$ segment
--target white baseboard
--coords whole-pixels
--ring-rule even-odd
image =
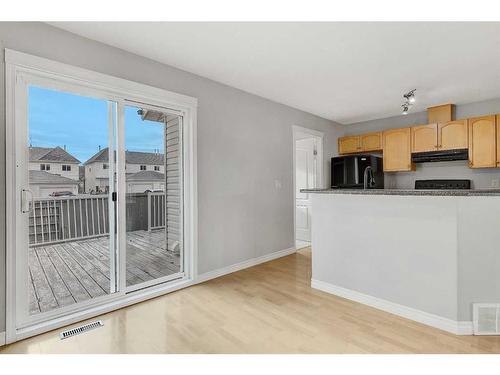
[[[473,323],[472,321],[458,321],[457,324],[457,330],[456,334],[459,335],[472,335],[474,334]]]
[[[409,307],[368,295],[352,290],[341,287],[321,281],[312,279],[310,287],[335,295],[357,302],[367,305],[386,312],[412,320],[436,328],[458,335],[472,335],[472,322],[466,321],[456,321]]]
[[[0,332],[0,346],[1,346],[5,345],[6,341],[6,333],[4,332]]]
[[[286,249],[275,252],[241,262],[219,269],[211,271],[199,275],[194,282],[199,283],[206,281],[247,268],[263,263],[282,257],[292,254],[296,252],[295,246],[290,248]]]

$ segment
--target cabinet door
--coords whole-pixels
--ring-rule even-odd
[[[496,158],[497,164],[496,162],[497,167],[500,167],[500,115],[496,115]]]
[[[402,128],[400,129],[396,129],[388,130],[383,132],[383,157],[384,171],[410,171],[414,168],[411,162],[411,128]]]
[[[339,150],[339,154],[353,153],[362,151],[361,150],[360,143],[360,137],[358,136],[346,136],[348,137],[343,137],[339,138],[339,142],[338,146]]]
[[[496,153],[497,149],[496,140],[496,125],[495,116],[486,116],[482,117],[472,118],[468,120],[469,134],[469,166],[472,168],[485,168],[496,167],[497,163]]]
[[[456,121],[451,121],[444,123],[438,123],[438,146],[439,150],[468,149],[468,137],[467,120],[458,120]]]
[[[411,128],[411,152],[420,152],[433,151],[437,150],[438,146],[438,130],[437,124],[430,124],[417,126]]]
[[[360,140],[361,150],[364,151],[371,151],[382,150],[382,134],[379,132],[375,133],[372,133],[364,134],[360,136]]]

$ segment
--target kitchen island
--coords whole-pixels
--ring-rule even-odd
[[[315,189],[302,191],[311,194],[312,208],[312,287],[350,299],[457,334],[472,334],[472,302],[500,303],[500,190],[371,190]]]

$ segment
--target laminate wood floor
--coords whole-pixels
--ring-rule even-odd
[[[338,297],[310,288],[311,266],[310,249],[304,249],[291,255],[113,312],[101,316],[104,327],[61,341],[58,336],[59,330],[50,332],[0,348],[0,353],[500,353],[500,337],[457,336]]]

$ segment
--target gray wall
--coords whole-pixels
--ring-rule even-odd
[[[438,178],[462,178],[471,179],[475,188],[485,188],[494,187],[495,181],[500,179],[500,169],[469,169],[466,161],[456,161],[454,162],[431,163],[417,164],[416,172],[402,172],[386,173],[386,187],[391,188],[413,188],[415,179]],[[379,130],[423,124],[427,123],[427,112],[419,112],[417,113],[411,113],[406,116],[399,116],[345,125],[345,134],[347,135]],[[458,119],[500,113],[500,98],[496,99],[456,106],[456,118]]]
[[[58,29],[48,25],[37,23],[0,23],[1,70],[0,109],[2,125],[0,129],[0,234],[1,240],[0,249],[0,331],[4,331],[5,291],[5,163],[4,158],[5,150],[4,117],[5,103],[3,48],[9,48],[196,97],[199,101],[198,118],[198,185],[199,223],[199,272],[203,273],[266,254],[294,246],[293,230],[292,125],[298,125],[325,132],[325,176],[328,176],[328,159],[336,153],[336,138],[342,130],[335,123],[218,83]],[[276,190],[274,180],[280,180],[283,188]]]

